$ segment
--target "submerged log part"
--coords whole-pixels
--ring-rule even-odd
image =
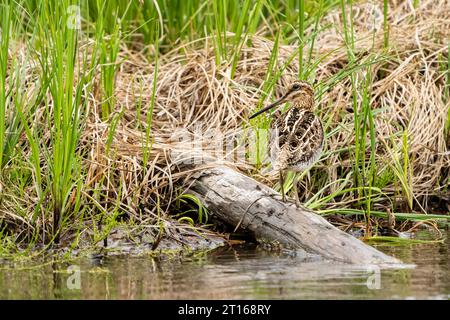
[[[285,203],[281,201],[280,194],[263,184],[228,167],[221,166],[212,169],[208,169],[195,176],[191,177],[191,186],[187,192],[196,195],[215,217],[222,221],[235,227],[240,227],[254,233],[256,239],[269,242],[277,242],[284,246],[294,249],[302,249],[309,253],[316,254],[324,258],[348,263],[361,264],[396,264],[402,262],[383,253],[335,227],[323,218],[305,207],[298,208],[292,203]]]

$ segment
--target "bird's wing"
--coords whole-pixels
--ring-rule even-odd
[[[278,162],[280,167],[290,167],[301,166],[312,161],[317,153],[321,148],[323,144],[323,129],[320,120],[310,111],[293,108],[275,120],[272,126],[272,132],[276,132],[276,136],[271,137],[272,149],[277,149]]]

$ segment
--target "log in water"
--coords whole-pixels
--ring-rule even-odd
[[[316,254],[328,259],[357,264],[398,264],[400,261],[381,252],[333,226],[322,217],[303,207],[297,208],[295,204],[282,202],[280,194],[263,184],[228,167],[223,166],[203,171],[190,179],[191,186],[187,192],[196,195],[215,217],[228,224],[249,230],[254,233],[257,240],[269,242],[277,242],[289,248],[304,250],[309,253]]]

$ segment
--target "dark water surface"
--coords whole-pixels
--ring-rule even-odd
[[[46,262],[42,265],[4,262],[0,264],[0,299],[7,299],[208,299],[424,299],[450,299],[449,253],[450,249],[447,232],[447,240],[442,244],[412,244],[397,246],[378,246],[379,249],[400,259],[406,263],[415,264],[416,268],[409,268],[381,270],[373,266],[352,266],[293,256],[285,253],[269,252],[251,245],[220,248],[208,253],[199,253],[189,256],[158,259],[147,257],[107,257],[102,260],[82,259],[74,264]]]

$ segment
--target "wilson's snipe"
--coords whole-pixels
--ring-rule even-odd
[[[285,95],[273,103],[250,116],[251,119],[269,110],[286,102],[290,102],[291,106],[287,112],[283,113],[277,110],[274,115],[274,119],[271,125],[269,137],[269,145],[270,157],[274,170],[279,171],[279,176],[283,202],[285,200],[283,171],[288,170],[299,172],[305,169],[317,160],[320,156],[324,142],[324,136],[323,127],[319,118],[315,116],[313,112],[314,104],[314,94],[312,86],[304,81],[295,81],[289,88]],[[297,182],[294,180],[294,188],[297,205],[299,204],[297,188]]]

